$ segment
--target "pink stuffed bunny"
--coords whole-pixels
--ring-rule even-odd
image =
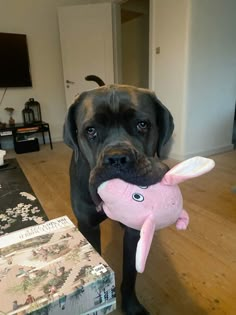
[[[189,222],[189,217],[187,213],[183,208],[183,199],[180,189],[177,184],[191,178],[199,176],[211,170],[215,164],[213,160],[201,157],[195,157],[178,164],[165,174],[161,182],[155,184],[148,187],[140,187],[128,183],[119,179],[113,179],[105,182],[98,187],[98,193],[103,202],[102,206],[104,211],[109,218],[120,222],[134,229],[140,230],[140,239],[137,246],[136,257],[136,267],[137,271],[142,273],[145,267],[146,261],[148,255],[155,230],[161,229],[175,223],[178,230],[185,230]]]

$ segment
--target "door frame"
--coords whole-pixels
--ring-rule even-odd
[[[156,35],[155,30],[155,0],[149,0],[149,89],[154,90],[155,84],[155,72],[152,70],[155,69],[155,39]]]

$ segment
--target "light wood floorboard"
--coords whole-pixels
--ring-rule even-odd
[[[236,315],[236,150],[228,153],[212,156],[216,163],[215,169],[210,173],[182,184],[181,187],[184,198],[184,206],[190,216],[190,226],[186,232],[177,232],[173,226],[157,233],[153,241],[145,272],[138,276],[137,287],[137,293],[141,301],[149,310],[151,314],[168,315]],[[33,189],[50,219],[66,214],[76,224],[76,220],[71,209],[69,191],[69,178],[68,173],[71,151],[62,143],[56,143],[52,151],[48,145],[41,147],[41,151],[19,155],[9,152],[7,157],[16,156]],[[118,304],[120,303],[119,286],[121,280],[122,252],[122,230],[117,223],[107,220],[102,225],[103,256],[115,271],[117,284]],[[113,315],[121,315],[119,306]],[[174,165],[175,161],[168,161],[170,165]]]

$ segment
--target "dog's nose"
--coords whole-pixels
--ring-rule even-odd
[[[120,168],[118,167],[125,167],[130,161],[130,157],[126,155],[122,154],[115,154],[111,155],[106,155],[104,158],[104,165]]]

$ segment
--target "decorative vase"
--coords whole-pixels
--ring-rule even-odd
[[[13,116],[14,108],[12,107],[6,107],[5,109],[8,113],[10,117],[9,120],[9,125],[14,125],[15,123],[15,121],[12,116]]]
[[[9,121],[9,125],[15,125],[15,121],[12,116],[10,116]]]

